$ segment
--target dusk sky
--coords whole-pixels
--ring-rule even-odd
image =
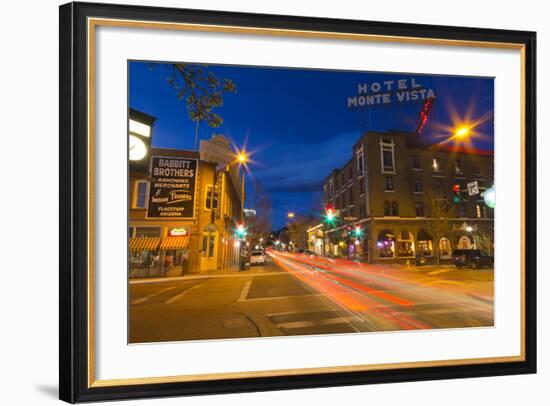
[[[273,228],[278,229],[285,225],[288,210],[308,216],[315,207],[319,207],[323,179],[335,168],[342,167],[352,156],[352,147],[361,134],[369,130],[383,131],[391,129],[415,132],[422,101],[394,103],[359,109],[348,109],[348,97],[356,96],[359,84],[394,80],[393,94],[398,79],[416,80],[424,89],[433,89],[436,94],[436,103],[421,138],[428,142],[437,143],[448,137],[444,128],[451,128],[461,121],[478,122],[471,145],[478,149],[492,151],[494,147],[493,129],[494,83],[492,78],[482,78],[317,70],[209,65],[208,69],[215,73],[220,79],[227,78],[235,81],[237,92],[226,96],[223,106],[214,111],[225,120],[219,128],[210,128],[203,122],[199,128],[199,139],[209,139],[214,133],[225,135],[239,147],[246,145],[247,150],[253,152],[247,186],[251,186],[251,178],[258,180],[271,195],[274,209]],[[129,106],[157,118],[153,133],[153,144],[158,147],[186,149],[194,149],[195,123],[189,118],[184,101],[178,101],[175,90],[166,82],[170,72],[162,65],[152,66],[145,62],[131,62],[129,68]]]

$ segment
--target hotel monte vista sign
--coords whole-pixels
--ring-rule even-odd
[[[408,78],[376,81],[369,83],[359,83],[357,86],[357,94],[347,97],[347,107],[350,109],[359,109],[364,107],[388,105],[390,104],[423,101],[429,99],[434,99],[436,95],[433,89],[424,87],[420,81],[414,78]]]
[[[147,218],[180,219],[190,219],[194,218],[196,180],[198,168],[198,160],[191,158],[153,156],[151,159],[151,183],[147,213]]]

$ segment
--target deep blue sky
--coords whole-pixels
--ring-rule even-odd
[[[202,123],[199,129],[199,139],[209,139],[213,133],[224,134],[240,146],[247,144],[247,150],[254,151],[250,175],[259,181],[271,194],[274,210],[273,221],[275,230],[285,225],[287,211],[309,215],[321,197],[322,180],[335,168],[340,167],[352,157],[352,147],[362,133],[370,129],[381,131],[391,129],[414,131],[423,102],[393,103],[389,106],[358,110],[347,109],[347,97],[357,95],[357,84],[414,78],[425,88],[431,88],[436,92],[437,100],[422,137],[429,142],[435,142],[436,137],[441,137],[443,126],[451,126],[457,117],[475,120],[492,113],[494,104],[494,83],[492,78],[482,78],[339,71],[209,65],[208,69],[219,77],[234,80],[238,93],[227,95],[223,106],[215,110],[224,120],[221,127],[213,129]],[[153,69],[148,62],[130,62],[129,67],[129,103],[131,107],[157,118],[153,134],[153,144],[158,147],[194,149],[195,124],[189,118],[184,101],[178,101],[175,91],[167,82],[169,72],[164,65],[156,65]],[[474,129],[484,136],[472,137],[473,147],[485,150],[493,150],[493,119],[491,118]]]

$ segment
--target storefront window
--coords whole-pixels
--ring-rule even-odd
[[[397,256],[402,257],[414,257],[414,242],[412,233],[406,231],[398,233],[397,246]]]
[[[445,259],[450,258],[451,256],[451,244],[449,239],[445,238],[441,238],[439,242],[439,252],[440,258]]]
[[[379,258],[394,258],[395,254],[395,244],[394,237],[393,233],[389,230],[385,230],[380,233],[378,237],[377,244],[378,254]]]
[[[418,244],[418,252],[423,254],[425,256],[433,256],[432,240],[419,240],[417,246]]]
[[[433,237],[423,229],[419,231],[417,238],[416,250],[418,255],[427,256],[433,256]]]

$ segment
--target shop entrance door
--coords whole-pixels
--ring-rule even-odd
[[[216,232],[203,233],[202,244],[201,271],[209,271],[216,270],[217,260],[217,243],[218,233]]]

